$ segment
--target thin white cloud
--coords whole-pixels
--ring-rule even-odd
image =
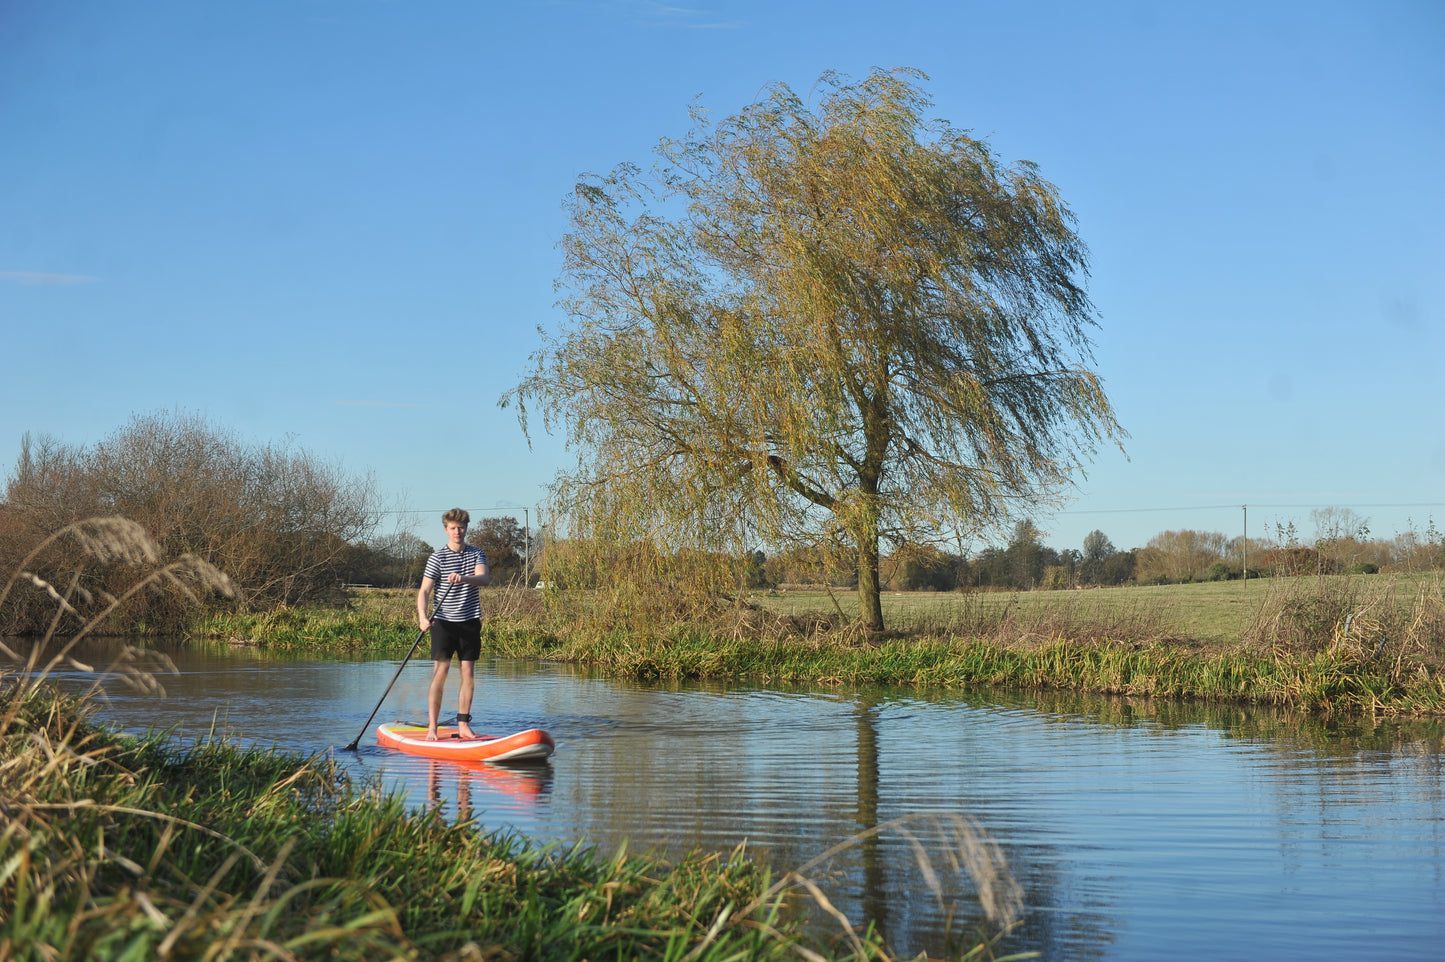
[[[57,286],[97,282],[100,279],[92,276],[28,271],[0,271],[0,279],[27,286]]]
[[[637,18],[661,26],[685,29],[726,30],[737,29],[747,26],[744,20],[719,18],[709,10],[674,5],[653,0],[635,0],[630,5]]]

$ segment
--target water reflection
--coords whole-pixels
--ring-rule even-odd
[[[857,767],[857,826],[863,836],[859,849],[860,871],[860,905],[864,916],[874,921],[883,937],[891,941],[890,911],[886,894],[886,880],[879,836],[876,830],[878,826],[880,765],[876,716],[879,706],[874,699],[859,698],[855,706]]]
[[[333,754],[354,776],[405,792],[411,802],[542,841],[588,840],[603,848],[728,851],[740,844],[781,872],[804,865],[846,838],[858,840],[809,872],[853,921],[877,923],[900,954],[935,952],[982,920],[975,879],[966,871],[957,826],[969,825],[998,842],[1025,894],[1023,924],[1005,951],[1039,950],[1045,958],[1151,959],[1183,956],[1436,958],[1445,937],[1445,781],[1441,724],[1323,720],[1252,708],[1074,696],[886,689],[837,690],[625,683],[545,665],[480,663],[474,717],[492,734],[545,726],[559,742],[552,762],[525,771],[420,759],[378,749],[368,732],[355,752],[337,751],[355,737],[397,667],[397,661],[274,660],[254,652],[176,647],[161,652],[176,663],[163,699],[108,684],[103,716],[130,731],[157,728],[187,739],[222,731],[248,743]],[[429,665],[403,670],[377,721],[423,717]],[[72,672],[64,683],[89,686],[94,678]]]
[[[470,820],[482,814],[473,810],[473,788],[479,788],[479,794],[490,797],[500,795],[510,797],[519,806],[535,805],[551,789],[552,769],[548,763],[506,766],[494,763],[422,759],[426,770],[427,801],[430,807],[443,811],[454,810],[457,820]]]

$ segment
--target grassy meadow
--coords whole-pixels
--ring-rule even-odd
[[[1260,580],[1071,590],[1040,590],[1025,592],[884,592],[882,601],[886,624],[896,631],[945,633],[1001,618],[1005,613],[1043,623],[1052,617],[1074,620],[1084,618],[1125,623],[1149,621],[1175,637],[1203,642],[1227,643],[1239,640],[1268,593],[1278,591],[1278,585]],[[857,593],[837,588],[833,591],[769,591],[751,595],[748,600],[784,615],[840,611],[851,618],[857,611]]]
[[[1040,625],[1086,621],[1155,626],[1163,638],[1225,646],[1243,642],[1256,621],[1270,617],[1282,603],[1315,594],[1322,584],[1355,596],[1361,609],[1387,607],[1406,615],[1419,597],[1439,591],[1439,572],[1388,575],[1310,576],[1143,586],[1013,592],[884,592],[882,601],[885,619],[890,628],[908,633],[950,633],[996,622],[1008,611],[1011,617]],[[751,594],[749,600],[777,613],[792,616],[840,611],[850,618],[857,611],[857,593],[845,590],[775,590]]]

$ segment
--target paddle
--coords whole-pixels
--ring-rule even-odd
[[[347,751],[354,751],[358,750],[359,741],[370,727],[371,722],[418,646],[426,632],[419,631],[411,648],[396,672],[356,739],[343,749]],[[440,592],[435,599],[432,610],[434,616],[442,600],[449,592],[452,583],[447,582],[445,590]]]

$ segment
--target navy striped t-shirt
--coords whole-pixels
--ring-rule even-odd
[[[460,622],[481,617],[479,589],[476,585],[452,584],[447,583],[447,576],[454,572],[468,578],[474,574],[476,565],[488,563],[485,552],[475,546],[465,545],[460,553],[445,546],[434,552],[425,566],[424,575],[434,580],[434,596],[440,600],[433,617],[450,622]]]

